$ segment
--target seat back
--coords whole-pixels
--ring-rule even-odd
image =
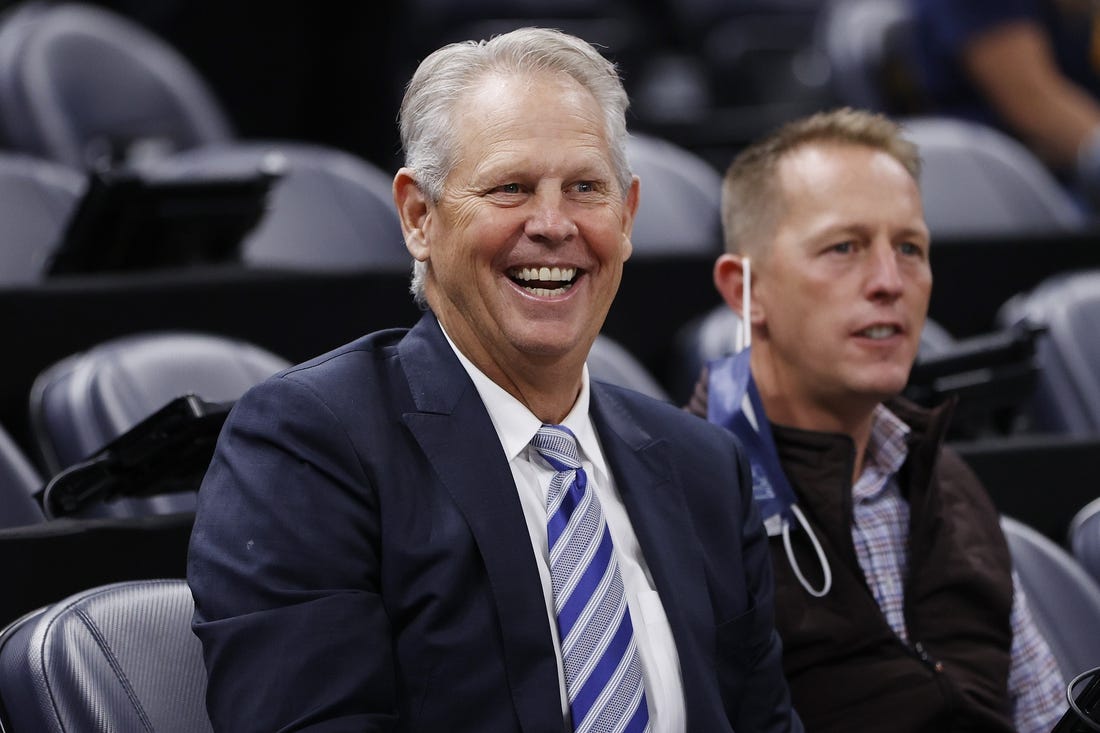
[[[44,275],[49,258],[60,239],[66,223],[86,185],[85,176],[76,170],[51,161],[10,153],[0,153],[0,228],[3,232],[0,248],[0,285],[36,284]]]
[[[44,518],[41,509],[32,496],[41,486],[42,480],[37,471],[18,446],[4,430],[0,428],[0,528],[15,527],[41,522]]]
[[[30,414],[34,438],[44,464],[51,474],[83,459],[179,395],[193,393],[210,402],[233,401],[251,386],[289,365],[287,361],[252,344],[222,336],[195,333],[157,332],[120,337],[72,356],[46,369],[32,384]],[[194,495],[173,495],[141,499],[122,499],[96,509],[110,516],[194,510]]]
[[[264,168],[282,171],[270,198],[267,212],[257,228],[244,239],[242,257],[249,266],[315,271],[374,270],[397,272],[409,271],[412,261],[405,245],[392,194],[392,177],[370,163],[345,152],[314,145],[280,142],[244,142],[209,145],[150,162],[149,171],[170,177],[199,178],[252,173]]]
[[[1068,534],[1069,545],[1072,553],[1075,558],[1093,578],[1100,582],[1100,499],[1096,499],[1083,506],[1073,517],[1069,525]]]
[[[1037,354],[1040,370],[1035,391],[1028,410],[1032,429],[1041,431],[1084,435],[1100,431],[1100,341],[1096,337],[1096,325],[1100,317],[1100,269],[1060,274],[1046,280],[1031,292],[1014,297],[1001,308],[997,319],[1006,325],[1026,320],[1046,327],[1047,332],[1039,338]]]
[[[934,238],[1014,235],[1078,230],[1086,225],[1086,217],[1046,168],[1026,149],[1016,141],[997,131],[980,124],[951,118],[925,117],[904,120],[905,137],[918,146],[922,162],[921,189],[925,219]]]
[[[640,201],[631,239],[635,257],[688,253],[717,255],[722,249],[720,210],[722,179],[718,172],[704,160],[687,150],[655,137],[635,133],[629,138],[627,146],[628,159],[633,171],[640,179]]]
[[[1100,620],[1100,587],[1066,551],[1031,527],[1009,517],[1002,517],[1001,523],[1012,557],[1014,568],[1020,580],[1036,625],[1048,643],[1064,678],[1068,680],[1080,673],[1100,665],[1100,638],[1095,631]]]
[[[637,391],[663,401],[669,401],[668,395],[658,382],[637,360],[633,355],[622,346],[610,338],[601,334],[597,336],[589,353],[587,361],[591,378]]]
[[[182,149],[231,137],[230,127],[216,99],[190,63],[158,37],[119,15],[93,6],[76,3],[31,2],[14,8],[0,24],[0,127],[8,147],[60,161],[74,167],[98,167],[123,159],[137,158],[149,152]]]
[[[206,677],[201,646],[189,627],[194,608],[190,591],[184,580],[148,580],[118,583],[86,590],[12,623],[0,637],[0,699],[3,705],[3,730],[12,732],[59,733],[66,731],[155,731],[159,733],[200,733],[213,730],[205,710]]]

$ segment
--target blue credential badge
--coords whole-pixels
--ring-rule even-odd
[[[831,586],[831,569],[818,540],[797,504],[797,497],[782,468],[767,416],[753,378],[750,366],[751,346],[731,356],[709,362],[708,367],[708,421],[726,428],[735,434],[745,447],[751,470],[754,501],[761,515],[768,537],[782,536],[786,552],[793,571],[807,592],[817,597],[827,594]],[[822,567],[823,583],[820,589],[813,588],[802,572],[795,559],[790,539],[791,525],[803,526],[817,554]]]

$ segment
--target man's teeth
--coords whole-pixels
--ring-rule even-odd
[[[576,268],[544,267],[525,267],[512,271],[511,276],[529,292],[540,297],[550,297],[563,294],[571,288],[577,273]],[[552,288],[540,287],[552,283],[561,283],[556,287]]]
[[[539,268],[522,268],[514,272],[516,279],[524,281],[563,281],[567,282],[573,280],[576,274],[576,268],[543,267]]]
[[[897,328],[893,326],[883,325],[870,327],[861,331],[860,334],[865,337],[873,339],[884,339],[894,335],[897,331]]]

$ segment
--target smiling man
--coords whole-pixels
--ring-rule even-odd
[[[797,120],[740,153],[723,182],[723,221],[727,250],[715,263],[714,284],[749,326],[751,347],[709,365],[689,408],[738,434],[750,451],[755,495],[767,525],[776,579],[777,626],[784,643],[784,664],[796,709],[811,732],[1050,731],[1062,711],[1063,686],[1049,649],[1031,621],[993,506],[975,477],[952,451],[941,446],[951,406],[929,412],[898,399],[917,354],[931,292],[930,243],[918,188],[919,156],[895,124],[881,116],[845,109]]]
[[[394,176],[394,197],[414,264],[413,292],[427,310],[414,329],[377,332],[270,379],[242,397],[229,417],[201,492],[187,571],[209,675],[208,708],[216,731],[401,731],[492,733],[801,731],[789,701],[773,617],[771,572],[764,530],[748,489],[748,465],[729,433],[665,404],[590,380],[585,361],[622,278],[640,186],[625,162],[625,94],[614,68],[587,43],[559,32],[527,28],[483,42],[450,45],[425,58],[408,86],[400,121],[407,165]]]

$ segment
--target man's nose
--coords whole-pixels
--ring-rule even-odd
[[[532,208],[525,227],[525,232],[531,239],[553,243],[564,242],[575,236],[578,230],[575,222],[568,208],[568,204],[561,191],[538,191],[531,201]]]
[[[880,297],[895,298],[901,296],[904,286],[900,265],[898,261],[899,254],[893,243],[887,240],[875,242],[871,249],[871,255],[868,262],[869,271],[867,281],[867,290],[869,297]]]

